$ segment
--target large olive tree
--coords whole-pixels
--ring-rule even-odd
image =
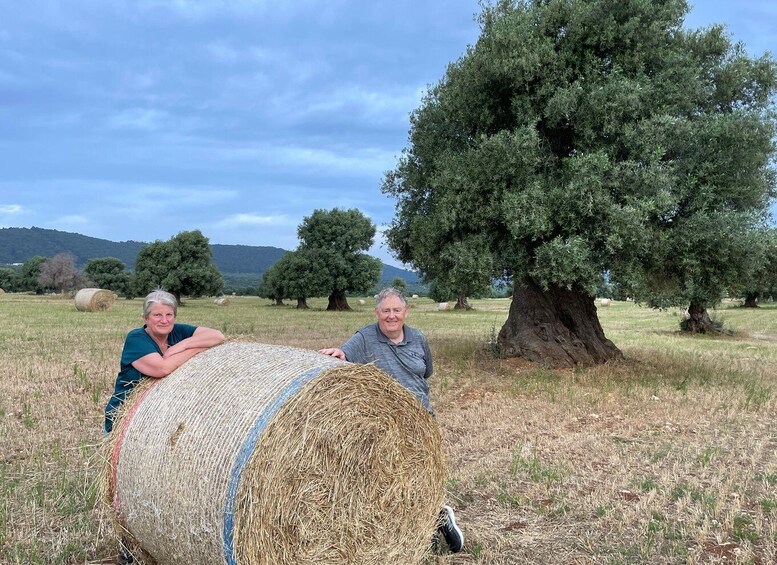
[[[347,292],[364,292],[375,286],[379,281],[382,265],[379,259],[370,256],[365,253],[373,244],[376,228],[372,221],[357,209],[342,210],[335,208],[329,211],[318,209],[309,216],[304,218],[298,229],[300,244],[297,251],[300,256],[308,257],[311,275],[309,286],[317,289],[325,288],[329,297],[327,310],[351,310],[347,300]]]
[[[556,366],[597,363],[620,356],[620,350],[606,338],[598,320],[593,298],[605,272],[633,297],[654,307],[683,303],[701,309],[715,302],[738,274],[737,262],[747,262],[749,234],[763,222],[767,202],[774,189],[774,174],[770,167],[775,129],[770,98],[775,91],[775,63],[770,57],[748,58],[741,45],[733,45],[720,25],[694,32],[682,28],[688,5],[684,0],[507,0],[483,8],[480,39],[449,69],[412,115],[409,145],[383,183],[383,191],[397,199],[397,213],[386,236],[397,257],[433,280],[448,272],[457,248],[477,251],[483,259],[473,265],[472,278],[484,274],[511,278],[515,289],[509,315],[498,337],[505,353]]]

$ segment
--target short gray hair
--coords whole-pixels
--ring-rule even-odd
[[[378,308],[383,300],[391,296],[395,296],[400,299],[405,307],[408,307],[408,302],[402,291],[399,290],[393,287],[387,287],[382,290],[375,296],[376,300],[376,309]]]
[[[150,313],[152,306],[156,303],[165,305],[173,308],[175,314],[177,317],[177,310],[178,304],[174,295],[162,289],[156,289],[147,295],[143,304],[143,318],[145,319]]]

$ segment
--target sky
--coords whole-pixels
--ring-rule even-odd
[[[458,59],[477,40],[479,4],[472,0],[0,0],[0,227],[36,227],[66,231],[114,241],[164,241],[183,231],[198,229],[214,244],[268,245],[291,250],[297,247],[297,226],[316,209],[359,208],[379,229],[371,254],[399,267],[381,237],[395,213],[395,201],[379,191],[385,171],[393,169],[408,139],[409,115],[420,105],[424,92],[442,78],[449,63]],[[771,0],[697,0],[686,19],[686,27],[697,28],[720,22],[755,57],[768,51],[777,56],[777,4]]]

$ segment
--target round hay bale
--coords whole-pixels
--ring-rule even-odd
[[[229,304],[229,300],[226,296],[222,296],[215,299],[214,300],[214,304],[218,306],[226,306]]]
[[[413,294],[411,298],[414,299],[418,299],[419,297],[419,295],[417,294]]]
[[[248,564],[418,563],[426,557],[444,495],[444,465],[438,425],[409,391],[372,365],[354,365],[304,349],[232,341],[199,354],[169,376],[137,390],[127,402],[107,445],[111,452],[105,479],[118,524],[152,559],[165,564],[215,563]]]
[[[0,288],[0,296],[4,295],[5,293],[4,289]]]
[[[365,304],[365,300],[363,299],[359,299],[358,302],[359,305],[363,305]]]
[[[106,311],[111,309],[115,301],[116,297],[114,293],[110,291],[97,288],[85,288],[78,291],[75,296],[75,306],[77,310],[87,312]]]

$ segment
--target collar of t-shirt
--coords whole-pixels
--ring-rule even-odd
[[[378,323],[376,323],[375,327],[379,341],[390,344],[391,345],[398,346],[407,344],[410,340],[409,341],[409,336],[408,327],[403,323],[403,339],[401,342],[397,343],[394,342],[383,333],[380,328]]]

